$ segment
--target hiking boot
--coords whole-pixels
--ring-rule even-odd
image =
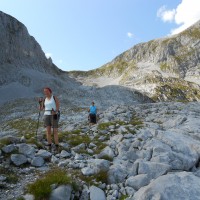
[[[47,144],[47,148],[50,152],[52,148],[52,144]]]
[[[59,150],[59,145],[57,144],[56,143],[55,148],[56,153],[60,153],[59,152],[60,148]]]

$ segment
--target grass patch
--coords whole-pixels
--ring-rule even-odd
[[[141,119],[134,115],[133,115],[129,123],[130,124],[134,126],[135,126],[136,129],[139,129],[143,127],[143,123]]]
[[[17,200],[25,200],[24,197],[18,197]]]
[[[81,180],[85,182],[89,185],[94,185],[98,186],[98,182],[104,183],[108,184],[108,172],[106,171],[101,171],[97,174],[89,176],[85,176],[82,174],[80,174],[78,175]]]
[[[106,160],[107,160],[111,162],[113,161],[113,158],[109,157],[111,156],[105,155],[100,158]]]
[[[12,144],[12,143],[9,138],[4,138],[0,139],[0,150],[3,146],[7,145]]]
[[[27,186],[28,192],[34,195],[35,196],[35,200],[43,200],[48,199],[51,192],[51,186],[52,184],[63,185],[69,184],[73,186],[74,188],[74,184],[71,179],[71,178],[67,176],[65,171],[57,168],[53,169],[44,174],[43,177],[42,177],[35,182]]]
[[[0,166],[0,174],[5,176],[6,178],[5,182],[6,181],[8,183],[16,184],[18,182],[18,178],[19,176],[14,172],[10,169],[6,168]]]
[[[93,143],[98,147],[94,150],[94,154],[98,154],[108,145],[102,142],[103,141],[99,141],[95,139],[94,139]]]
[[[160,65],[160,69],[165,72],[167,71],[171,71],[169,70],[171,69],[169,65],[166,64],[168,63],[161,63]]]
[[[126,123],[122,121],[114,121],[112,122],[105,122],[98,125],[98,129],[103,130],[109,129],[108,128],[109,126],[114,125],[116,126],[116,124],[123,125],[127,124]]]
[[[68,143],[72,146],[76,146],[81,144],[84,143],[88,145],[89,145],[90,141],[91,143],[91,138],[90,140],[89,136],[85,135],[79,136],[81,135],[78,135],[74,137],[73,136],[69,138]]]
[[[122,195],[119,200],[124,200],[130,196],[127,195]]]
[[[30,139],[35,136],[35,134],[37,126],[37,122],[29,118],[28,119],[24,119],[20,118],[22,119],[18,119],[11,121],[9,121],[8,124],[9,127],[18,131],[19,136],[24,136],[27,140]]]
[[[109,126],[114,125],[116,124],[113,122],[105,122],[103,123],[102,123],[98,125],[98,129],[103,130],[109,129],[108,128]]]
[[[82,130],[75,130],[71,132],[64,132],[58,133],[59,141],[61,142],[65,142],[69,143],[72,147],[73,145],[73,147],[78,145],[84,143],[88,145],[89,145],[90,141],[91,143],[91,138],[90,140],[89,136],[85,135],[79,135],[81,131]]]

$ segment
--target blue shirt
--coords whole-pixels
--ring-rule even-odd
[[[91,104],[90,109],[90,113],[92,114],[96,114],[96,106],[92,106]]]

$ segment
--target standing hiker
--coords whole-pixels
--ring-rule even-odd
[[[58,138],[58,120],[59,106],[59,101],[57,97],[55,96],[53,96],[52,91],[50,88],[46,87],[44,90],[45,99],[44,99],[42,104],[41,105],[41,110],[44,110],[44,125],[46,128],[46,133],[48,145],[48,146],[50,150],[52,145],[51,132],[51,128],[53,128],[54,140],[57,150],[58,148],[59,143]]]
[[[96,118],[98,117],[96,117],[97,113],[97,109],[95,105],[93,104],[95,104],[93,100],[92,104],[88,110],[89,114],[89,119],[90,125],[96,124],[97,120]]]

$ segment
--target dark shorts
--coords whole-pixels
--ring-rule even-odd
[[[54,128],[58,128],[58,122],[57,115],[44,115],[44,127],[50,126]]]
[[[89,115],[90,119],[90,123],[96,123],[96,114],[92,114],[90,113]]]

